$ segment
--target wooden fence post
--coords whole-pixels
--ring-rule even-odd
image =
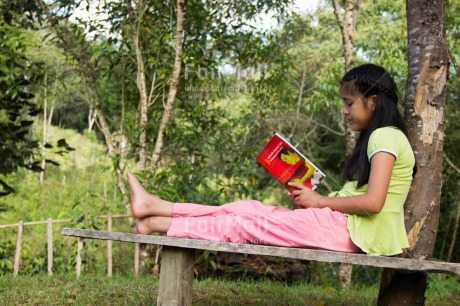
[[[112,275],[112,240],[107,240],[107,249],[108,255],[107,262],[108,268],[107,272],[109,277],[113,276]],[[108,232],[111,232],[112,230],[112,215],[110,212],[108,215]]]
[[[77,253],[76,271],[77,276],[80,276],[81,272],[81,263],[82,265],[81,258],[81,252],[83,245],[83,238],[79,237],[78,236]]]
[[[135,254],[134,269],[134,273],[135,277],[138,277],[139,269],[139,259],[140,249],[140,245],[139,243],[135,243]]]
[[[18,225],[18,229],[16,247],[14,259],[14,276],[16,276],[18,275],[19,267],[20,255],[21,249],[21,245],[23,229],[23,221],[19,221]]]
[[[47,223],[47,241],[48,261],[48,275],[52,275],[53,274],[52,270],[53,262],[53,242],[52,223],[52,219],[50,218],[48,218]]]
[[[40,225],[47,224],[47,267],[48,275],[53,275],[53,256],[54,258],[53,249],[53,223],[64,223],[77,221],[81,218],[64,219],[60,220],[54,220],[51,218],[47,218],[46,220],[25,222],[21,221],[17,223],[0,225],[0,229],[17,227],[18,231],[17,234],[16,249],[14,254],[13,275],[17,276],[19,272],[19,266],[21,258],[22,240],[24,226],[35,225]],[[113,215],[110,213],[106,215],[95,216],[98,218],[108,218],[108,231],[112,232],[112,226],[113,218],[126,218],[131,217],[131,215],[125,214],[117,214]],[[83,246],[83,240],[79,239],[78,244],[77,263],[77,275],[81,275],[82,264],[81,253]],[[108,276],[112,276],[113,266],[112,243],[109,239],[108,246]],[[139,243],[136,247],[135,268],[135,274],[138,275],[139,255]],[[65,176],[63,176],[64,180],[65,182]]]

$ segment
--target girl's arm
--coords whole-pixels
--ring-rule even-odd
[[[298,188],[298,189],[288,194],[298,206],[313,207],[323,208],[328,207],[334,210],[352,214],[367,215],[379,213],[383,207],[386,197],[395,160],[395,156],[389,153],[383,152],[378,152],[371,159],[371,167],[367,193],[363,195],[344,197],[332,197],[322,196],[309,188],[297,183],[289,183],[289,185]]]

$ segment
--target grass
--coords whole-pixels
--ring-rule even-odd
[[[370,305],[375,304],[377,295],[377,287],[372,287],[359,289],[353,288],[342,290],[330,287],[324,287],[303,283],[288,285],[279,282],[267,281],[227,281],[208,279],[204,281],[197,282],[194,288],[194,304],[200,305],[319,305]]]
[[[134,277],[117,275],[111,278],[103,276],[85,275],[77,278],[73,275],[56,275],[50,276],[44,275],[30,276],[24,275],[17,277],[0,275],[0,305],[149,305],[155,305],[158,291],[158,281],[149,276]],[[194,305],[361,305],[375,305],[378,292],[378,286],[359,288],[353,287],[341,290],[336,288],[319,286],[303,283],[299,283],[289,286],[279,282],[267,281],[231,281],[210,279],[194,282],[193,299]],[[458,284],[459,278],[441,276],[434,277],[434,286],[428,289],[426,305],[457,305],[460,295]],[[439,290],[442,286],[445,290]]]

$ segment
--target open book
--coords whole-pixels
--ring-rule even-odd
[[[284,186],[291,192],[297,188],[288,186],[288,182],[295,182],[301,184],[310,188],[315,189],[319,183],[325,176],[323,172],[322,172],[291,144],[279,134],[275,132],[275,134],[257,156],[256,160],[263,166]]]

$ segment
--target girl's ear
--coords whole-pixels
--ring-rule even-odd
[[[375,111],[375,107],[377,98],[377,95],[373,95],[369,97],[368,100],[369,107],[372,108],[373,111]]]

